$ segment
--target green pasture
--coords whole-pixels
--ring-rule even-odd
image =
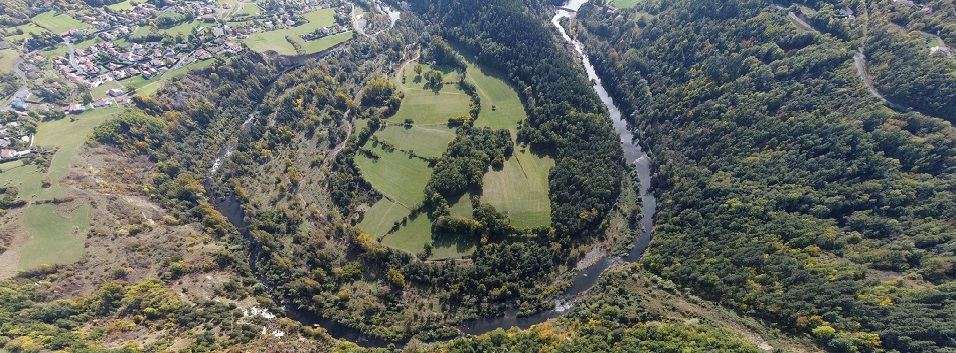
[[[241,11],[238,15],[253,15],[257,14],[261,12],[261,9],[256,4],[252,3],[247,3],[242,5],[242,7]]]
[[[492,170],[487,172],[483,178],[483,191],[482,200],[494,206],[497,210],[506,214],[511,220],[511,224],[518,228],[545,226],[550,226],[550,201],[549,196],[548,173],[555,163],[553,159],[547,156],[534,155],[525,149],[518,148],[512,157],[508,158],[500,171]]]
[[[352,38],[352,31],[345,32],[325,37],[316,40],[308,41],[304,41],[298,36],[294,37],[294,40],[301,43],[304,50],[308,53],[315,53],[332,47],[338,44],[346,41]]]
[[[95,99],[110,97],[106,92],[111,89],[120,89],[120,84],[115,81],[109,81],[104,83],[99,86],[90,89],[91,96]]]
[[[443,125],[437,125],[415,126],[409,128],[393,125],[381,128],[374,134],[378,139],[393,145],[396,149],[413,151],[419,155],[428,158],[438,158],[446,151],[449,143],[455,136],[455,131]]]
[[[470,103],[470,97],[454,85],[446,84],[437,92],[424,88],[424,83],[415,83],[411,76],[415,76],[410,65],[406,65],[409,77],[402,86],[405,95],[400,110],[388,120],[395,122],[403,122],[407,119],[412,119],[415,125],[438,125],[447,126],[449,118],[468,115]]]
[[[641,0],[613,0],[613,5],[620,9],[626,9],[635,7]]]
[[[376,203],[364,214],[362,222],[358,225],[366,232],[376,238],[386,234],[392,227],[396,221],[400,221],[404,217],[409,214],[409,210],[403,206],[393,201],[383,198]]]
[[[12,49],[2,49],[0,52],[0,74],[4,74],[14,72],[14,68],[19,60],[19,55],[17,51]]]
[[[127,0],[122,2],[106,6],[110,9],[114,11],[123,11],[131,9],[134,7],[131,0]]]
[[[476,241],[465,236],[443,236],[433,237],[431,233],[431,221],[423,214],[419,214],[417,217],[408,219],[409,221],[395,232],[386,236],[382,241],[384,245],[414,254],[421,253],[424,249],[426,243],[433,242],[433,250],[430,259],[437,259],[458,258],[472,254],[475,251]]]
[[[29,241],[24,247],[18,265],[18,269],[29,269],[37,267],[43,264],[66,264],[74,262],[80,259],[83,253],[85,238],[90,226],[90,205],[82,205],[65,217],[59,213],[54,205],[50,204],[32,205],[24,212],[22,221],[31,236]]]
[[[506,76],[495,70],[477,65],[472,55],[465,55],[465,60],[468,66],[466,80],[474,84],[481,100],[482,105],[479,117],[475,122],[475,126],[496,129],[508,129],[512,131],[512,136],[516,136],[518,123],[526,118],[526,113],[517,93],[506,81]]]
[[[102,108],[93,110],[74,116],[76,120],[71,122],[70,117],[59,120],[40,123],[35,138],[35,145],[41,146],[47,149],[58,148],[53,156],[47,174],[43,174],[37,165],[22,165],[20,161],[4,163],[0,169],[4,170],[0,175],[0,185],[14,185],[18,187],[20,198],[27,201],[47,200],[68,195],[68,190],[58,182],[69,174],[69,165],[81,147],[88,139],[94,128],[122,110],[122,108]],[[41,180],[48,176],[53,182],[50,188],[42,188]]]
[[[60,34],[72,29],[92,29],[93,27],[72,17],[67,14],[57,14],[52,10],[40,14],[32,18],[32,21],[38,25],[56,34]]]
[[[47,30],[39,26],[34,23],[29,23],[14,27],[14,29],[20,29],[24,34],[13,35],[5,37],[8,42],[17,41],[24,39],[31,36],[33,34],[40,34],[44,32],[48,32]]]
[[[425,196],[423,191],[432,171],[428,166],[427,162],[417,158],[411,158],[406,154],[399,151],[387,152],[380,148],[368,145],[364,146],[371,150],[381,158],[373,159],[366,156],[361,152],[357,154],[355,161],[363,176],[367,180],[379,191],[383,194],[406,207],[410,207],[423,201]]]

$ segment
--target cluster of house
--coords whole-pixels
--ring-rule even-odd
[[[939,44],[941,45],[934,46],[930,48],[931,54],[936,54],[941,55],[947,58],[952,59],[956,58],[956,50],[953,49],[944,44]]]
[[[306,41],[316,40],[324,37],[346,32],[346,31],[350,30],[349,28],[338,24],[327,27],[322,27],[310,33],[300,35],[301,38]]]
[[[31,140],[30,136],[24,135],[22,132],[21,126],[19,122],[13,121],[15,122],[8,122],[0,126],[0,148],[6,148],[11,146],[17,139],[29,144]],[[11,151],[5,149],[4,152]]]
[[[164,46],[158,42],[132,43],[127,50],[113,45],[113,42],[103,42],[85,49],[73,50],[72,55],[57,57],[52,60],[54,69],[70,81],[82,86],[90,88],[96,87],[108,81],[120,80],[141,75],[148,80],[158,74],[160,69],[180,67],[199,60],[211,59],[214,55],[205,49],[190,49],[186,44],[179,44],[172,46]],[[242,49],[238,44],[225,42],[218,46],[214,46],[218,53],[225,55],[237,52]]]
[[[907,7],[913,7],[919,5],[914,2],[915,1],[909,0],[893,0],[894,3],[906,6]],[[934,9],[931,6],[927,5],[922,5],[920,9],[918,10],[921,12],[925,15],[929,15],[934,13]]]

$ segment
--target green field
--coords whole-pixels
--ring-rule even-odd
[[[519,150],[512,157],[508,158],[501,171],[489,171],[484,175],[482,200],[494,206],[497,210],[506,214],[511,220],[511,224],[518,228],[544,226],[550,225],[550,205],[548,181],[548,173],[555,163],[549,156],[536,156],[527,151],[523,152]]]
[[[46,50],[42,51],[38,51],[38,55],[39,54],[49,59],[52,59],[56,57],[66,57],[68,54],[68,47],[64,44],[61,43],[56,45],[54,49]]]
[[[41,27],[33,23],[28,23],[13,28],[19,29],[24,33],[17,35],[12,35],[4,38],[8,41],[18,41],[28,37],[32,34],[39,34],[48,31]]]
[[[32,205],[26,209],[22,221],[31,236],[29,241],[24,247],[18,265],[18,269],[28,269],[37,267],[43,264],[66,264],[74,262],[80,259],[83,253],[85,238],[90,226],[90,205],[82,205],[65,217],[59,214],[55,206],[51,204],[44,204],[40,205]]]
[[[641,0],[613,0],[613,5],[620,9],[626,9],[635,7]]]
[[[297,55],[293,45],[286,40],[287,35],[302,46],[306,53],[314,53],[328,48],[351,38],[351,31],[308,42],[302,40],[300,35],[312,32],[317,29],[329,26],[334,24],[335,8],[327,8],[310,12],[303,15],[309,22],[298,26],[271,31],[257,32],[246,38],[245,42],[250,49],[260,52],[273,50],[283,55]]]
[[[12,49],[2,49],[0,52],[0,74],[4,74],[14,72],[14,67],[19,60],[19,55],[17,51]]]
[[[448,144],[455,136],[455,131],[445,126],[438,126],[430,125],[428,126],[414,126],[410,128],[406,128],[401,126],[388,126],[376,132],[375,136],[381,140],[390,143],[397,149],[414,151],[418,155],[428,158],[439,158],[447,149]]]
[[[79,149],[86,141],[94,128],[114,115],[122,111],[122,108],[107,108],[88,111],[76,116],[76,121],[71,122],[69,118],[39,124],[37,133],[35,137],[35,144],[47,148],[55,147],[58,149],[53,157],[47,174],[43,174],[36,165],[18,166],[20,162],[5,163],[2,169],[9,169],[0,174],[0,185],[18,185],[20,198],[28,201],[47,200],[67,195],[69,191],[58,182],[69,174],[69,166]],[[47,176],[54,182],[50,188],[42,188],[41,180]]]
[[[469,114],[470,97],[454,85],[448,84],[444,85],[438,93],[424,87],[424,82],[415,83],[412,65],[406,65],[403,72],[406,78],[405,83],[397,82],[405,93],[400,109],[396,114],[389,118],[390,121],[402,123],[407,119],[412,119],[415,126],[430,125],[447,126],[449,118],[460,116]]]
[[[394,233],[390,234],[381,241],[387,246],[415,254],[422,252],[426,243],[433,242],[433,251],[430,259],[438,259],[457,258],[469,255],[474,252],[476,243],[475,239],[469,239],[463,236],[447,236],[433,238],[431,231],[431,221],[423,214],[413,219],[409,219],[408,223]],[[470,203],[463,202],[468,205],[470,210]]]
[[[555,162],[548,156],[534,155],[525,147],[516,146],[515,154],[508,159],[500,171],[489,171],[484,175],[482,200],[489,203],[502,212],[508,215],[513,225],[519,228],[550,225],[550,207],[548,175]],[[476,65],[472,56],[464,55],[468,66],[466,79],[474,84],[482,103],[482,109],[474,126],[511,130],[513,139],[517,136],[518,122],[526,118],[526,113],[515,90],[507,84],[503,75],[495,71]]]
[[[57,15],[53,10],[39,14],[31,20],[38,25],[56,34],[60,34],[72,29],[92,29],[93,27],[88,24],[75,19],[67,14],[61,14]]]
[[[261,12],[261,9],[255,4],[251,3],[247,3],[242,5],[242,7],[241,12],[237,15],[253,15],[257,14]]]
[[[122,2],[106,6],[110,9],[114,11],[123,11],[131,9],[134,7],[131,0],[127,0]]]
[[[466,55],[465,58],[468,65],[466,80],[474,84],[481,100],[482,105],[479,117],[475,122],[475,126],[497,129],[508,129],[512,131],[512,136],[516,136],[518,123],[526,118],[524,107],[515,91],[507,82],[506,76],[496,71],[476,65],[473,57]]]
[[[94,99],[97,99],[109,97],[107,91],[114,88],[119,89],[121,85],[115,81],[108,81],[97,87],[90,89],[90,93]]]
[[[352,38],[353,32],[349,31],[338,34],[324,37],[317,40],[309,41],[302,41],[300,37],[293,38],[298,42],[301,42],[304,49],[307,53],[315,53],[332,47],[338,44],[346,41]]]
[[[181,35],[185,37],[194,32],[197,27],[208,27],[208,24],[204,24],[203,22],[196,20],[189,22],[184,22],[175,26],[168,28],[164,29],[160,29],[158,32],[162,34],[167,34],[172,36],[176,36]]]
[[[383,198],[376,203],[364,214],[362,222],[358,225],[366,232],[376,238],[383,236],[391,229],[395,222],[400,220],[410,213],[408,209],[395,202]]]
[[[432,171],[428,166],[427,162],[417,158],[411,158],[407,155],[398,151],[389,153],[380,148],[368,145],[364,148],[368,148],[381,157],[376,160],[370,158],[361,153],[356,156],[355,161],[362,173],[363,177],[371,183],[380,192],[406,207],[410,207],[423,201],[425,196],[423,191]]]

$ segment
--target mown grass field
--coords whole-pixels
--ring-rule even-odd
[[[641,0],[613,0],[613,3],[617,8],[622,9],[632,8],[636,6]]]
[[[307,53],[315,53],[332,47],[340,43],[347,41],[352,38],[353,32],[350,31],[324,37],[316,40],[308,41],[304,41],[299,37],[297,36],[293,39],[302,44],[303,48]]]
[[[82,145],[87,141],[94,128],[116,114],[121,112],[123,108],[102,108],[88,111],[76,116],[76,121],[71,122],[70,118],[40,123],[35,138],[35,144],[48,148],[58,148],[53,156],[47,173],[43,174],[36,165],[23,165],[18,161],[5,163],[2,167],[5,171],[0,176],[0,185],[18,185],[20,199],[30,201],[47,200],[68,195],[68,190],[59,184],[59,180],[69,175],[69,165]],[[41,180],[48,176],[53,182],[51,187],[42,189]]]
[[[80,21],[66,14],[56,14],[53,10],[39,14],[31,19],[32,21],[38,25],[56,34],[60,34],[71,29],[89,29],[94,28],[90,25]]]
[[[97,87],[90,89],[90,93],[94,99],[97,99],[109,97],[107,91],[111,89],[120,89],[120,84],[115,81],[108,81]]]
[[[499,171],[491,170],[484,175],[482,201],[489,203],[501,212],[508,215],[513,225],[519,228],[550,225],[550,205],[548,179],[548,173],[555,163],[549,156],[532,154],[527,147],[516,146],[514,155],[506,160],[503,168]],[[476,65],[473,56],[464,55],[468,66],[466,79],[475,85],[482,103],[482,109],[474,126],[498,129],[510,129],[513,140],[517,135],[517,124],[526,118],[526,113],[518,95],[499,72]]]
[[[254,33],[244,40],[249,48],[258,52],[273,50],[283,55],[297,55],[293,45],[285,38],[288,36],[301,45],[307,54],[321,51],[351,38],[351,32],[347,32],[322,38],[318,40],[306,42],[299,36],[334,24],[335,8],[327,8],[310,12],[303,15],[309,22],[296,27]]]
[[[415,126],[428,125],[434,125],[447,126],[448,119],[459,116],[468,115],[470,100],[469,96],[452,84],[446,84],[437,93],[429,89],[424,88],[424,81],[415,82],[413,68],[413,63],[405,66],[402,75],[406,75],[404,84],[398,76],[396,84],[406,93],[400,108],[389,120],[395,122],[403,122],[407,119],[412,119]],[[443,79],[447,81],[455,76],[448,75]],[[426,72],[431,69],[427,66],[423,66]]]
[[[369,181],[377,190],[405,206],[410,207],[424,200],[424,189],[432,171],[428,166],[427,162],[417,158],[410,158],[404,153],[398,151],[392,152],[387,152],[380,148],[367,145],[365,146],[381,157],[377,159],[372,159],[361,153],[357,155],[355,161],[365,179]]]
[[[375,136],[381,140],[390,143],[397,149],[414,151],[417,154],[429,158],[439,158],[447,149],[448,144],[455,136],[455,132],[446,126],[440,125],[427,125],[425,126],[414,126],[410,128],[406,128],[401,126],[389,126],[376,132]]]
[[[396,221],[400,221],[404,217],[409,214],[409,210],[403,206],[393,201],[383,198],[372,206],[364,215],[362,222],[358,225],[366,232],[376,238],[383,236],[391,229]]]
[[[512,133],[512,137],[516,136],[518,123],[527,117],[524,107],[514,89],[508,84],[504,75],[489,68],[478,66],[471,55],[464,55],[468,66],[466,80],[474,84],[481,100],[482,105],[479,117],[475,122],[475,126],[496,129],[509,129]]]
[[[517,151],[511,158],[507,159],[501,171],[489,171],[484,175],[482,200],[491,204],[499,211],[505,213],[511,220],[511,224],[519,228],[543,226],[551,225],[548,174],[556,162],[548,156],[536,156],[525,150],[525,152]]]
[[[31,236],[29,241],[24,247],[18,265],[18,269],[29,269],[37,267],[43,264],[66,264],[74,262],[80,259],[83,253],[85,237],[90,227],[90,205],[82,205],[64,217],[57,210],[55,205],[48,204],[32,205],[24,212],[22,221]]]
[[[43,33],[48,31],[34,23],[28,23],[13,28],[20,29],[24,34],[12,35],[4,38],[8,41],[18,41],[31,36],[33,34],[38,34]]]
[[[0,74],[4,74],[14,72],[14,67],[19,60],[19,55],[17,51],[12,49],[2,49],[0,52]]]
[[[122,2],[106,6],[109,8],[114,11],[123,11],[128,10],[133,8],[133,5],[131,0],[127,0]]]
[[[256,4],[250,3],[245,3],[247,4],[243,4],[241,10],[238,14],[239,15],[253,15],[257,14],[261,12],[261,9]]]

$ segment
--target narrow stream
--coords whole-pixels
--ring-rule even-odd
[[[514,326],[524,329],[558,316],[573,307],[575,299],[582,293],[594,286],[603,272],[613,264],[620,261],[633,262],[638,261],[650,242],[657,199],[649,191],[651,175],[651,161],[630,130],[620,111],[606,91],[584,51],[581,43],[571,38],[559,24],[560,19],[572,16],[570,11],[579,9],[587,0],[572,0],[569,4],[557,10],[551,22],[555,25],[565,40],[572,44],[582,60],[588,76],[594,83],[594,89],[608,109],[615,129],[620,135],[626,161],[629,165],[633,164],[638,175],[642,205],[641,231],[634,246],[626,256],[604,258],[588,268],[578,271],[573,277],[572,285],[556,300],[553,309],[526,317],[517,317],[517,309],[508,310],[504,317],[471,320],[462,324],[458,327],[464,334],[479,335],[500,328],[507,329]],[[223,147],[209,172],[205,185],[220,212],[229,219],[252,244],[249,265],[258,280],[271,292],[272,288],[266,279],[258,274],[257,263],[262,247],[249,232],[244,210],[234,195],[218,196],[214,194],[210,184],[222,161],[231,154],[236,145],[230,142]],[[293,304],[283,306],[287,316],[308,326],[321,326],[334,337],[351,341],[365,347],[384,347],[390,343],[403,344],[373,337],[305,310],[300,310]],[[243,124],[243,132],[247,133],[256,119],[253,112]],[[389,13],[393,25],[399,13],[386,7],[381,9]]]

